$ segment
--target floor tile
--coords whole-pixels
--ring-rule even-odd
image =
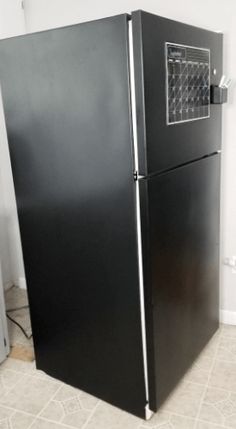
[[[3,419],[5,420],[0,421],[0,429],[10,429],[9,422],[7,419]]]
[[[2,381],[0,377],[0,398],[4,396],[7,392],[7,390],[5,386],[4,386]]]
[[[144,429],[161,429],[169,427],[172,429],[194,429],[195,421],[196,420],[186,417],[172,414],[164,411],[160,411],[153,415],[153,417],[148,421],[141,424],[141,428]]]
[[[220,330],[218,330],[211,339],[203,350],[200,356],[202,356],[210,358],[214,358],[216,354],[217,351],[220,338]]]
[[[173,393],[165,403],[163,406],[163,410],[182,415],[190,417],[196,417],[199,407],[201,398],[204,391],[204,386],[199,384],[192,383],[184,381],[177,387]]]
[[[225,427],[217,424],[207,423],[209,422],[198,421],[197,424],[196,429],[225,429]]]
[[[74,428],[81,429],[84,425],[88,419],[91,413],[91,411],[87,411],[82,409],[80,409],[75,412],[67,412],[66,416],[63,418],[61,422],[73,427]]]
[[[167,412],[163,411],[159,411],[152,416],[151,419],[145,422],[143,422],[142,427],[149,428],[157,427],[158,428],[163,425],[169,423],[170,418],[171,414]]]
[[[9,409],[2,406],[0,406],[0,421],[8,418],[14,413],[14,411]]]
[[[93,396],[86,393],[85,392],[81,392],[81,394],[79,396],[79,400],[82,406],[82,408],[89,410],[93,410],[94,408],[97,404],[99,400]]]
[[[40,414],[40,417],[43,417],[56,422],[60,421],[63,417],[65,415],[63,407],[61,403],[57,401],[53,401],[52,399],[46,407]]]
[[[136,418],[136,417],[106,403],[102,402],[98,404],[98,405],[95,411],[92,415],[88,422],[83,429],[138,429],[143,420]]]
[[[199,415],[199,419],[208,421],[209,422],[217,424],[224,424],[224,417],[219,409],[213,404],[203,403],[201,406],[200,412]]]
[[[194,429],[195,421],[195,420],[185,417],[175,415],[171,415],[170,419],[170,423],[171,423],[173,429]]]
[[[10,419],[11,425],[11,429],[28,429],[29,427],[32,423],[34,419],[34,417],[20,412],[16,412]]]
[[[157,426],[152,426],[152,429],[160,429],[158,428],[165,429],[173,429],[173,426],[168,422],[166,423],[164,423],[160,426],[161,425]],[[141,429],[145,429],[145,426],[142,425],[138,428]]]
[[[224,336],[222,337],[226,337],[235,338],[236,340],[236,325],[221,325],[220,333],[221,337]]]
[[[217,353],[216,358],[220,360],[224,360],[229,361],[236,362],[236,337],[234,338],[226,337],[222,337],[220,340],[218,349]]]
[[[68,399],[79,396],[81,393],[81,391],[80,390],[65,384],[62,384],[61,387],[55,396],[54,399],[60,401],[65,401]]]
[[[63,425],[59,423],[56,423],[50,422],[46,420],[40,419],[42,418],[37,418],[30,428],[31,429],[68,429],[68,426]]]
[[[211,374],[209,382],[209,386],[221,388],[232,391],[236,391],[236,362],[231,362],[216,360],[214,367]]]
[[[223,425],[221,426],[236,428],[236,393],[234,393],[216,388],[208,388],[204,396],[199,415],[199,419],[214,424]]]
[[[7,358],[1,365],[0,363],[0,370],[11,369],[18,372],[24,373],[28,373],[32,370],[34,363],[32,362],[27,362],[16,359],[11,358]]]
[[[49,382],[45,380],[28,375],[24,375],[20,383],[16,386],[2,398],[0,398],[0,402],[4,405],[23,411],[28,412],[35,415],[38,414],[50,399],[56,392],[59,386],[58,382]]]
[[[0,377],[2,384],[2,386],[8,389],[12,388],[17,382],[19,382],[24,375],[23,374],[9,369],[5,369],[4,371],[0,369]]]
[[[190,369],[186,374],[184,378],[186,381],[199,384],[206,385],[208,381],[209,375],[209,371],[204,370],[200,369],[197,365],[193,365]]]

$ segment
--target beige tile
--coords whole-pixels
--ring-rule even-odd
[[[200,356],[203,356],[209,358],[214,358],[216,354],[217,351],[220,338],[220,331],[217,331],[217,332],[208,343],[204,349],[203,350]]]
[[[199,384],[192,383],[184,381],[177,387],[173,393],[165,403],[163,407],[163,410],[190,417],[196,417],[200,405],[200,401],[204,390],[204,386]]]
[[[64,411],[66,415],[69,414],[76,412],[82,409],[80,402],[78,397],[74,397],[62,402],[64,410]]]
[[[200,420],[205,420],[211,423],[219,424],[223,425],[224,423],[224,418],[220,410],[218,410],[216,406],[213,404],[203,403],[201,406],[200,412],[198,417],[199,417]]]
[[[229,362],[217,360],[215,363],[209,382],[209,386],[214,387],[216,387],[236,392],[236,362]]]
[[[10,419],[11,425],[11,429],[28,429],[34,420],[34,417],[20,412],[16,412]]]
[[[156,427],[158,428],[163,425],[169,423],[171,414],[167,412],[163,411],[159,411],[152,416],[150,420],[147,421],[142,424],[143,427],[148,428]]]
[[[2,382],[2,385],[7,389],[9,389],[13,387],[16,383],[20,381],[20,379],[24,376],[23,373],[20,373],[12,370],[6,369],[4,370],[0,370],[0,378]]]
[[[229,428],[235,429],[236,427],[236,413],[233,414],[229,416],[225,419],[225,425],[228,429]]]
[[[212,423],[200,421],[198,421],[197,424],[196,429],[223,429],[224,427],[217,424],[217,425]]]
[[[62,423],[66,424],[73,427],[74,428],[81,429],[84,424],[85,424],[91,413],[91,411],[83,410],[81,409],[76,412],[71,413],[66,415],[62,420]]]
[[[0,377],[0,398],[4,396],[7,392],[7,390],[5,386],[4,386],[2,381]]]
[[[16,386],[2,398],[0,398],[0,402],[4,405],[14,408],[17,410],[28,412],[35,415],[38,414],[50,399],[54,395],[58,388],[59,384],[55,382],[51,382],[27,375],[24,375],[20,383]]]
[[[92,410],[93,410],[95,406],[96,406],[99,400],[95,397],[84,392],[82,392],[79,397],[80,402],[83,409]]]
[[[23,373],[27,373],[32,370],[34,363],[32,362],[27,362],[11,358],[7,358],[0,366],[0,370],[11,369],[15,371]]]
[[[165,423],[160,426],[153,426],[152,429],[159,429],[157,428],[166,429],[173,429],[173,426],[169,423]],[[141,429],[145,429],[145,426],[142,425],[138,428]]]
[[[220,425],[224,425],[228,427],[236,428],[236,394],[231,392],[222,390],[214,388],[209,388],[204,396],[199,415],[199,419],[208,421],[208,422]]]
[[[194,429],[195,421],[195,420],[187,417],[175,415],[164,411],[160,411],[153,415],[153,416],[149,421],[142,423],[141,427],[146,429],[149,428],[162,429],[166,427],[170,427],[172,429]]]
[[[62,384],[61,387],[55,396],[55,398],[53,399],[60,401],[65,401],[68,399],[79,396],[81,393],[81,391],[70,386],[65,384]]]
[[[174,429],[194,429],[195,421],[194,419],[189,418],[181,416],[173,415],[171,415],[170,419],[171,427]]]
[[[60,421],[64,415],[64,412],[62,404],[60,402],[51,400],[53,401],[50,401],[46,408],[40,413],[40,417],[43,417],[56,422]]]
[[[132,415],[120,410],[119,409],[108,404],[103,402],[100,402],[97,407],[91,418],[88,422],[84,427],[84,429],[137,429],[143,421],[139,419]]]
[[[221,337],[223,336],[225,337],[236,338],[236,326],[234,325],[221,325],[220,333]]]
[[[213,388],[209,387],[206,392],[203,399],[205,403],[206,402],[212,404],[216,404],[216,403],[224,401],[230,398],[230,392],[228,392],[228,391],[216,388]]]
[[[210,371],[212,367],[213,359],[212,357],[208,357],[206,354],[202,353],[200,355],[194,363],[196,367],[202,370],[206,371]]]
[[[30,428],[31,429],[68,429],[68,426],[63,425],[59,423],[50,422],[46,420],[40,419],[42,418],[37,418]]]
[[[185,377],[184,377],[186,381],[199,384],[206,385],[208,381],[209,375],[209,371],[203,370],[199,368],[198,367],[197,365],[193,365],[193,367],[186,373]]]
[[[14,412],[14,411],[9,409],[2,406],[0,406],[0,421],[6,419],[8,419]]]
[[[0,421],[0,429],[10,429],[9,422],[7,419],[3,419],[5,420]]]
[[[236,362],[236,338],[235,338],[224,337],[220,339],[219,346],[216,357],[220,360],[224,360],[229,361]]]

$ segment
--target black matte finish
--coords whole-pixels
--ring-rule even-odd
[[[147,330],[153,331],[153,336],[147,335],[148,346],[152,348],[154,339],[154,353],[155,365],[153,369],[152,356],[149,356],[149,369],[155,373],[155,389],[151,383],[150,399],[151,410],[157,410],[206,344],[217,329],[219,324],[219,217],[220,155],[214,155],[189,164],[140,183],[142,200],[142,210],[149,213],[148,222],[143,224],[143,231],[147,233],[145,255],[149,255],[144,261],[146,288],[151,285],[152,301],[152,321],[150,317],[150,311],[147,307]],[[145,199],[145,194],[148,198],[148,205]]]
[[[212,32],[154,15],[142,11],[132,12],[136,76],[136,91],[138,126],[139,163],[141,175],[148,175],[171,168],[215,152],[221,148],[221,107],[216,105],[210,105],[210,119],[204,119],[167,126],[166,121],[165,50],[165,42],[175,43],[210,49],[211,72],[214,68],[218,71],[215,76],[211,73],[211,84],[219,83],[222,73],[222,34]]]
[[[130,98],[127,14],[116,17],[0,41],[0,75],[16,194],[32,321],[37,367],[60,379],[141,417],[145,416],[145,394],[138,269]],[[211,84],[217,84],[222,74],[222,35],[203,30],[139,11],[132,13],[133,28],[139,162],[140,174],[146,176],[138,182],[140,189],[148,372],[150,408],[156,411],[218,327],[219,295],[219,197],[220,155],[213,155],[221,146],[221,106],[211,105],[211,118],[170,126],[166,125],[164,42],[211,48],[211,68],[217,68],[217,76],[211,76]]]
[[[144,418],[145,397],[140,314],[133,169],[130,118],[130,105],[127,46],[127,15],[11,39],[0,42],[0,74],[16,193],[30,305],[37,366],[51,375]]]

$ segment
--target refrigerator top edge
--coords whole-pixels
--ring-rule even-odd
[[[142,9],[138,9],[131,12],[131,18],[136,15],[140,15],[140,16],[144,15],[148,15],[152,16],[157,17],[166,21],[173,24],[178,22],[179,23],[180,23],[194,29],[200,29],[205,31],[206,32],[214,33],[218,34],[223,35],[223,31],[215,30],[209,28],[209,29],[204,27],[200,27],[196,25],[190,24],[186,22],[185,22],[170,18],[166,16],[160,15],[150,12],[146,11]]]
[[[81,26],[90,25],[96,24],[96,23],[119,18],[123,16],[126,21],[127,19],[127,21],[131,19],[131,15],[127,13],[119,14],[94,19],[87,21],[83,21],[76,23],[45,29],[37,31],[30,32],[4,38],[0,39],[0,43],[9,40],[23,38],[28,38],[32,36],[44,33],[48,33],[56,31],[60,31],[60,30],[73,28],[77,26]]]
[[[65,28],[76,27],[74,26],[80,25],[91,24],[100,21],[109,20],[123,15],[127,20],[133,20],[131,19],[137,15],[148,15],[157,17],[161,19],[166,20],[173,23],[177,22],[181,22],[162,16],[140,9],[137,10],[132,11],[129,13],[117,14],[103,17],[86,21],[82,21],[77,23],[70,24],[57,27],[53,27],[48,29],[45,29],[28,33],[10,36],[2,39],[1,38],[0,42],[7,40],[24,37],[30,37],[31,35],[58,30]],[[210,32],[215,32],[215,33],[223,35],[223,32],[216,30],[212,30],[206,29],[203,31]],[[186,23],[182,23],[185,25],[192,28],[199,28],[199,27]]]

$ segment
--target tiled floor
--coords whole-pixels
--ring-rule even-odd
[[[17,311],[11,312],[8,314],[21,325],[25,330],[28,335],[30,335],[32,331],[31,329],[31,325],[29,313],[29,308],[21,308],[28,305],[28,301],[27,294],[26,290],[15,287],[15,286],[6,291],[5,295],[6,309],[11,310],[17,308],[21,309]],[[8,326],[10,345],[15,346],[19,345],[29,347],[33,347],[33,339],[28,340],[17,326],[8,319]]]
[[[11,359],[7,359],[0,367],[0,429],[70,429],[74,428],[83,429],[205,429],[236,428],[236,327],[223,325],[181,383],[166,402],[160,411],[147,422],[141,420],[101,401],[79,390],[75,389],[60,382],[35,369],[35,363]]]

